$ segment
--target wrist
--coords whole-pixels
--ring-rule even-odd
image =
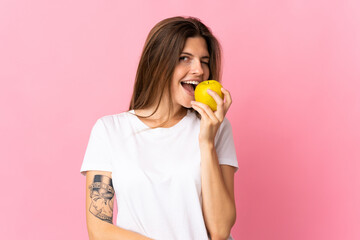
[[[200,148],[211,148],[211,149],[215,148],[215,143],[210,141],[199,141],[199,144]]]

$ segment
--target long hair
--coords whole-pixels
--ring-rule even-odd
[[[209,62],[209,68],[210,72],[209,79],[215,79],[221,83],[221,46],[219,42],[212,33],[210,29],[201,22],[198,18],[192,17],[184,17],[178,16],[165,19],[156,24],[151,30],[147,37],[140,59],[138,67],[129,110],[141,109],[154,106],[154,104],[157,104],[154,112],[148,116],[143,116],[135,115],[142,118],[146,118],[152,116],[157,110],[164,95],[164,91],[167,91],[167,95],[169,99],[169,113],[166,121],[154,128],[160,127],[167,123],[173,110],[171,91],[171,82],[175,67],[178,64],[180,55],[185,45],[187,38],[192,37],[201,37],[205,39],[210,57]],[[201,116],[198,112],[191,108],[190,111],[195,111],[198,118]]]

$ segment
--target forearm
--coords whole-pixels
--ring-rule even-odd
[[[201,174],[203,206],[203,213],[206,226],[211,236],[212,240],[217,239],[225,239],[230,233],[230,231],[235,222],[236,216],[236,212],[234,204],[229,193],[226,188],[219,163],[214,144],[201,144],[200,148],[201,154]]]
[[[112,224],[104,222],[103,226],[102,226],[97,229],[92,230],[94,231],[89,232],[89,236],[90,240],[142,240],[150,240],[152,239],[142,235],[135,232],[124,229]]]

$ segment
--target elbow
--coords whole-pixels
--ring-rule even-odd
[[[212,237],[209,239],[214,240],[227,240],[229,237],[230,236],[231,228],[225,228],[221,230],[220,229],[217,231],[209,235]]]
[[[108,222],[101,221],[92,217],[88,219],[87,224],[87,229],[89,240],[101,240],[108,239],[107,233],[109,232],[109,227],[113,225],[106,223]]]
[[[88,232],[89,240],[95,240],[100,239],[94,234],[96,233],[92,230],[88,228]]]
[[[236,219],[236,214],[232,217],[231,223],[230,223],[226,226],[221,227],[223,228],[218,228],[218,230],[209,235],[211,235],[211,240],[227,240],[229,238],[231,231],[232,227],[235,223]]]
[[[102,232],[98,230],[101,230],[98,228],[93,228],[95,227],[89,228],[88,226],[88,232],[89,240],[98,240],[102,239],[102,240],[104,239],[104,235],[100,233]]]
[[[88,233],[89,239],[90,240],[96,240],[96,239],[93,235],[89,234]]]
[[[227,240],[229,238],[230,234],[230,232],[228,232],[224,233],[221,234],[221,233],[216,234],[212,234],[210,239],[213,240]]]
[[[94,234],[92,232],[88,231],[88,234],[89,240],[96,240],[96,238]]]
[[[100,234],[100,232],[99,232],[95,234],[96,233],[90,233],[89,231],[89,240],[104,240],[104,235]]]
[[[102,240],[107,239],[109,238],[108,231],[107,231],[103,229],[94,229],[91,231],[89,231],[89,240]]]

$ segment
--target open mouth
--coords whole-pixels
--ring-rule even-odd
[[[192,90],[196,90],[195,89],[197,85],[195,84],[188,83],[182,82],[181,81],[181,85],[185,88],[187,88],[191,89],[192,87]]]
[[[194,91],[197,85],[198,84],[189,83],[181,82],[182,87],[186,90],[189,94],[194,95]]]

